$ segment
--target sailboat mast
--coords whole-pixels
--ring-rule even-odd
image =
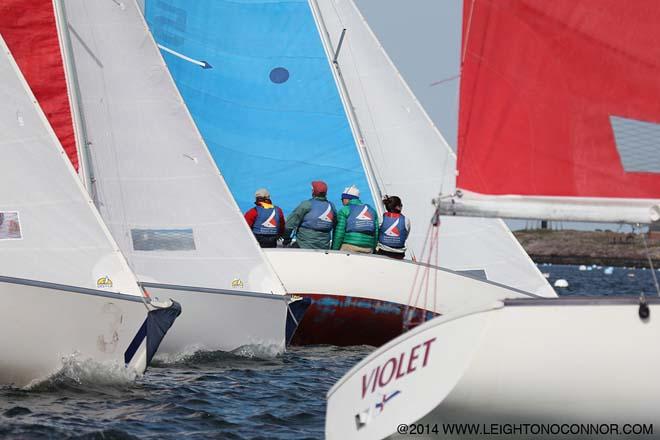
[[[73,62],[72,49],[70,35],[65,7],[62,0],[53,0],[53,5],[58,36],[61,50],[71,112],[72,113],[75,142],[79,160],[79,174],[84,186],[96,206],[98,206],[98,200],[94,177],[93,168],[89,151],[89,145],[84,117],[80,100],[79,86],[77,77]]]
[[[377,180],[375,170],[367,148],[366,147],[365,140],[356,116],[354,112],[354,108],[346,87],[341,71],[338,60],[341,45],[334,51],[328,30],[324,22],[318,6],[317,0],[309,0],[309,4],[320,35],[327,58],[331,64],[331,68],[352,131],[371,191],[375,199],[376,209],[381,217],[383,213],[382,202],[382,187]]]

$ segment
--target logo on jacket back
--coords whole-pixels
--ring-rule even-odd
[[[400,219],[397,218],[396,222],[391,225],[390,227],[385,230],[384,234],[391,237],[400,237],[400,231],[398,227],[398,226]]]
[[[334,219],[334,215],[332,211],[332,206],[328,204],[327,208],[318,218],[319,220],[332,223]]]
[[[365,205],[362,210],[356,217],[356,219],[363,220],[373,220],[373,216],[369,210],[368,206]]]
[[[277,226],[275,219],[275,217],[276,213],[274,209],[273,211],[266,221],[265,221],[261,224],[263,227],[270,228],[276,228]]]

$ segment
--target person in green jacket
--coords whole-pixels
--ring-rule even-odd
[[[366,253],[373,253],[377,244],[379,224],[379,220],[376,211],[370,206],[359,199],[360,191],[355,185],[345,188],[342,198],[343,207],[337,212],[337,224],[334,231],[332,247],[333,250],[343,250],[351,252]]]
[[[336,223],[336,210],[333,204],[327,200],[326,196],[327,192],[327,184],[322,181],[314,181],[312,184],[312,198],[304,201],[298,205],[295,209],[288,217],[286,222],[285,237],[285,245],[291,241],[291,235],[295,232],[296,240],[292,247],[312,249],[329,249],[331,242],[331,235]]]

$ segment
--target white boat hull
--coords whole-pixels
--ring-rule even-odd
[[[394,340],[371,355],[345,375],[329,392],[326,423],[327,439],[380,439],[396,434],[399,425],[418,423],[437,426],[444,437],[443,424],[474,423],[485,429],[492,424],[615,424],[660,424],[660,383],[644,373],[660,370],[660,314],[660,300],[651,300],[649,320],[640,320],[636,298],[605,298],[600,300],[592,298],[568,298],[540,300],[510,300],[498,306],[481,308],[437,318]]]
[[[183,312],[164,339],[158,351],[158,357],[175,360],[182,355],[192,354],[197,351],[234,351],[241,348],[252,349],[255,354],[262,356],[272,356],[282,353],[285,349],[286,342],[287,296],[275,294],[265,294],[163,285],[148,283],[141,284],[152,297],[171,298],[182,305]]]
[[[61,370],[66,360],[74,356],[77,361],[92,360],[101,364],[125,366],[140,375],[146,370],[148,358],[145,338],[138,335],[148,315],[148,309],[139,297],[45,283],[0,277],[0,341],[0,385],[25,386],[44,380]],[[134,340],[135,346],[130,348]]]

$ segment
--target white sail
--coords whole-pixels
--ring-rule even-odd
[[[142,295],[135,278],[76,175],[75,171],[15,63],[4,41],[0,38],[0,131],[2,138],[0,145],[0,218],[0,275],[11,277],[137,295]]]
[[[382,193],[402,197],[405,213],[412,221],[412,230],[407,243],[414,254],[420,256],[429,223],[435,209],[431,201],[440,193],[453,193],[455,177],[456,156],[430,119],[378,41],[352,0],[310,0],[329,58],[333,58],[342,30],[347,29],[338,57],[339,84],[343,82],[350,98],[351,111],[356,117],[359,128],[356,132],[357,142],[368,150],[373,171]],[[543,296],[555,296],[554,292],[504,223],[498,219],[441,217],[438,264],[457,270],[485,270],[489,279]]]
[[[284,288],[260,250],[199,134],[134,1],[102,1],[64,0],[72,44],[74,62],[90,147],[99,210],[141,281],[184,286],[209,287],[223,289],[239,288],[256,292],[284,293]]]

